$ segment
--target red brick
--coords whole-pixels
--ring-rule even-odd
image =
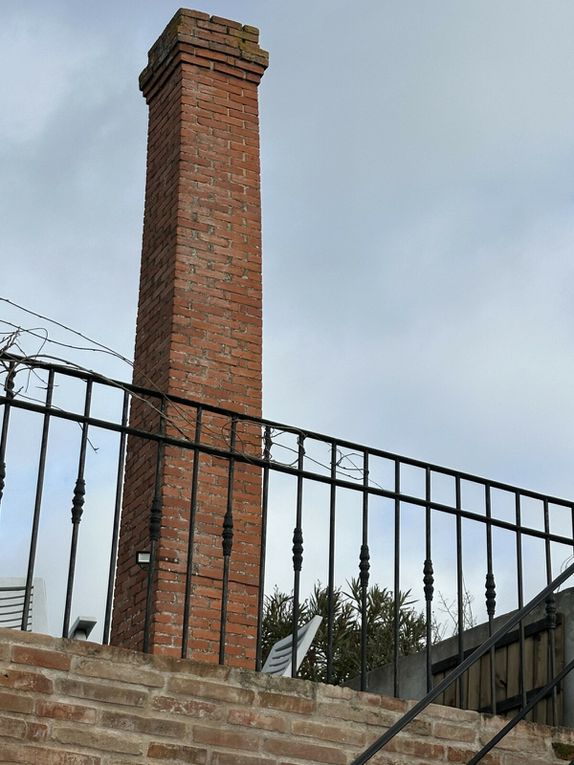
[[[219,726],[212,728],[195,726],[193,733],[194,741],[199,743],[215,745],[228,749],[253,750],[257,749],[260,741],[259,736],[255,733],[239,731],[225,731]]]
[[[125,683],[153,687],[162,687],[164,683],[164,678],[162,674],[156,671],[103,660],[101,658],[92,660],[83,658],[76,661],[74,665],[74,669],[77,674],[91,677],[117,681],[121,683]]]
[[[475,742],[477,735],[476,727],[470,726],[465,726],[440,722],[435,722],[432,726],[432,733],[434,737],[451,741],[470,742]]]
[[[53,682],[42,674],[31,672],[26,672],[8,669],[0,670],[0,687],[10,688],[22,691],[29,691],[43,693],[51,693],[53,689]]]
[[[317,721],[301,720],[293,720],[291,727],[292,734],[297,737],[313,737],[319,741],[334,742],[351,745],[359,747],[365,745],[365,733],[357,726],[345,725],[347,726],[336,726]]]
[[[40,700],[36,702],[35,712],[40,717],[46,717],[59,720],[72,720],[77,722],[90,723],[94,723],[96,719],[96,712],[92,707],[68,704],[66,703]]]
[[[125,732],[121,733],[113,732],[103,729],[97,729],[93,726],[84,726],[66,727],[53,724],[51,736],[52,741],[79,747],[84,747],[101,752],[109,752],[139,755],[143,753],[143,744],[141,735],[131,735]]]
[[[408,733],[403,733],[392,739],[386,747],[386,751],[402,753],[418,757],[436,760],[444,760],[445,746],[442,744],[437,744],[425,741],[419,741],[410,737]]]
[[[466,763],[477,753],[478,748],[474,750],[455,747],[448,747],[447,752],[447,761],[451,763]],[[496,753],[488,753],[481,761],[481,765],[501,765],[501,759]],[[528,765],[530,765],[531,761],[529,758]],[[527,765],[525,761],[523,765]]]
[[[171,714],[179,714],[194,718],[203,719],[222,719],[225,713],[221,705],[193,699],[186,699],[162,696],[158,696],[153,699],[153,709],[163,712],[167,712]]]
[[[162,736],[174,738],[182,738],[186,732],[186,728],[183,722],[165,719],[132,715],[120,712],[103,711],[101,715],[101,724],[103,728],[108,729],[118,730]]]
[[[183,676],[173,676],[168,679],[168,688],[171,692],[212,699],[223,702],[249,705],[253,703],[255,696],[254,692],[250,689],[238,688],[232,685],[226,685],[215,683],[210,683]]]
[[[331,703],[318,703],[318,711],[321,716],[332,721],[339,719],[347,721],[358,722],[365,724],[374,725],[379,728],[384,727],[389,727],[399,719],[400,715],[388,711],[381,707],[375,708],[369,708],[369,706],[346,703]]]
[[[24,765],[101,765],[101,760],[100,756],[83,754],[65,750],[48,749],[44,747],[28,746],[22,742],[15,744],[11,744],[2,742],[0,750],[0,762],[9,763],[18,763]]]
[[[34,705],[33,699],[29,696],[23,695],[20,693],[0,692],[0,710],[3,711],[23,713],[28,713],[32,712]]]
[[[302,697],[285,695],[277,693],[262,692],[260,695],[260,703],[262,707],[266,707],[283,710],[289,712],[295,712],[301,714],[309,714],[315,711],[315,700]]]
[[[60,679],[56,681],[56,686],[59,692],[78,698],[104,702],[111,704],[118,705],[140,707],[144,706],[147,696],[145,692],[122,687],[118,685],[106,685],[90,682],[85,682],[74,680]]]
[[[229,27],[237,29],[243,29],[243,25],[238,22],[221,17],[215,16],[215,15],[211,17],[210,21],[214,23],[222,25],[226,27]]]
[[[228,714],[228,722],[234,725],[238,725],[283,733],[287,730],[287,722],[283,716],[270,714],[259,711],[255,709],[231,709]]]
[[[191,746],[177,745],[161,743],[151,743],[146,756],[153,759],[166,760],[172,762],[196,763],[198,765],[205,765],[207,758],[207,750],[200,748]]]
[[[291,740],[283,737],[265,740],[263,744],[263,751],[280,756],[287,756],[292,757],[306,761],[311,761],[319,763],[327,763],[331,765],[346,765],[348,760],[346,754],[337,747],[336,748],[307,743],[303,741]]]
[[[50,651],[22,646],[13,646],[11,656],[13,663],[33,665],[32,666],[66,671],[70,669],[71,660],[70,656],[60,651]]]
[[[275,765],[276,761],[275,758],[272,759],[264,757],[247,755],[235,752],[231,753],[219,752],[213,752],[211,761],[211,765]]]
[[[48,737],[48,726],[44,724],[35,722],[26,722],[26,739],[33,741],[37,741],[44,740]]]
[[[26,722],[22,719],[7,717],[0,715],[0,740],[6,738],[23,739],[26,735]]]

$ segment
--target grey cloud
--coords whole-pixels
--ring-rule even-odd
[[[262,163],[265,289],[265,415],[543,490],[572,495],[572,349],[574,118],[572,31],[574,8],[567,0],[544,4],[530,0],[415,3],[252,0],[243,3],[215,0],[199,8],[260,26],[262,45],[271,51],[271,64],[261,87]],[[178,6],[172,0],[83,4],[66,0],[33,1],[0,10],[2,86],[9,108],[0,125],[0,246],[2,250],[2,292],[131,353],[133,342],[144,183],[146,108],[136,85],[148,49]],[[28,84],[37,75],[37,99],[31,99]],[[2,315],[17,321],[17,310]]]

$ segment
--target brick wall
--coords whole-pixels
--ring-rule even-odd
[[[0,763],[35,765],[151,765],[196,763],[200,765],[346,765],[405,711],[408,703],[381,696],[297,680],[272,678],[247,671],[160,656],[152,656],[115,648],[0,629]],[[434,705],[384,752],[372,759],[373,765],[464,763],[501,725],[500,719]],[[549,765],[571,760],[574,755],[574,731],[522,723],[495,753],[484,760],[485,765]]]
[[[261,416],[262,319],[260,173],[259,166],[258,85],[267,65],[268,54],[258,46],[258,29],[200,12],[180,9],[150,51],[149,62],[139,81],[149,107],[146,197],[135,355],[134,383],[256,416]],[[186,565],[189,551],[193,554],[192,636],[189,650],[210,662],[218,659],[222,572],[222,526],[227,504],[228,465],[206,455],[201,459],[200,474],[210,476],[210,485],[199,493],[193,543],[189,539],[192,453],[168,447],[159,465],[159,494],[156,490],[156,446],[131,437],[128,450],[111,642],[138,650],[142,647],[147,578],[135,563],[136,551],[150,549],[150,510],[156,493],[162,514],[158,537],[150,650],[176,656],[181,650]],[[236,465],[233,490],[234,547],[231,560],[226,659],[240,666],[254,666],[256,629],[261,484],[258,470]],[[129,423],[138,429],[158,430],[157,402],[139,400],[132,404]],[[194,438],[196,424],[171,405],[167,411],[166,434]],[[229,442],[230,434],[213,415],[203,414],[202,440],[217,447]],[[260,432],[238,433],[240,447],[260,448]]]

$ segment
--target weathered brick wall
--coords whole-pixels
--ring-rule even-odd
[[[406,710],[407,703],[380,696],[290,679],[277,679],[243,670],[143,654],[113,648],[0,629],[0,762],[30,765],[151,765],[196,763],[200,765],[346,765]],[[500,719],[435,705],[387,750],[373,759],[373,765],[465,763],[476,749],[500,727]],[[574,756],[574,731],[521,724],[496,752],[484,760],[485,765],[548,765],[568,761]]]

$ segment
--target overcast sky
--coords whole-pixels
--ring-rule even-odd
[[[260,89],[264,255],[264,414],[268,417],[558,495],[574,497],[574,254],[574,6],[570,0],[440,0],[429,1],[343,0],[213,0],[193,7],[259,27],[271,60]],[[133,349],[143,206],[147,109],[136,84],[149,49],[179,5],[168,0],[78,2],[71,0],[28,0],[0,5],[0,294],[70,325],[131,357]],[[0,303],[0,318],[30,326],[38,323]],[[128,380],[131,371],[101,359],[91,364]]]

